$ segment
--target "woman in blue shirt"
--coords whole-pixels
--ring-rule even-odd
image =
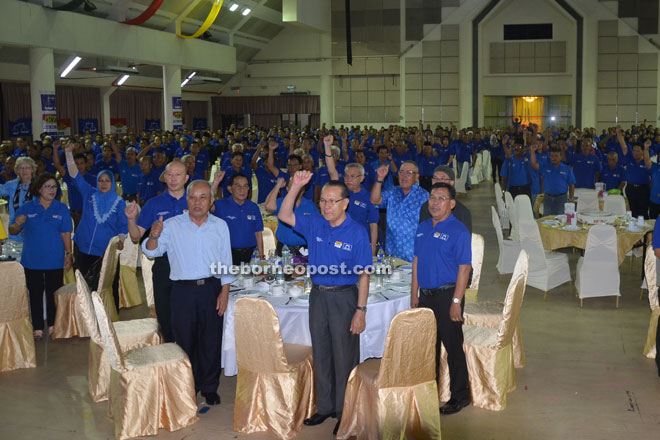
[[[16,216],[16,211],[25,203],[33,199],[33,195],[30,186],[36,171],[36,164],[30,157],[19,157],[16,161],[14,168],[17,178],[4,184],[0,185],[0,197],[7,197],[9,209],[9,224],[13,224]],[[10,231],[9,238],[22,243],[23,237],[21,233],[12,234]]]
[[[72,220],[67,206],[55,199],[58,192],[58,185],[54,175],[45,173],[38,178],[31,188],[35,198],[18,209],[15,220],[9,227],[9,231],[14,234],[23,233],[24,241],[21,257],[21,263],[24,268],[30,301],[30,307],[35,339],[40,340],[43,336],[44,323],[43,316],[43,294],[46,293],[47,318],[50,336],[53,330],[55,314],[54,292],[63,285],[63,271],[69,269],[72,264],[71,242]]]

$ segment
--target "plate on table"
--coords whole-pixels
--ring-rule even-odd
[[[263,292],[257,290],[251,289],[247,289],[249,290],[243,290],[236,292],[236,296],[239,297],[257,297],[262,296]]]
[[[395,291],[401,292],[405,291],[410,290],[410,285],[409,283],[401,282],[391,282],[393,283],[389,283],[388,288]]]
[[[554,226],[556,226],[560,224],[559,220],[551,219],[546,219],[548,220],[543,220],[541,223],[545,225]]]
[[[290,303],[288,303],[292,305],[305,306],[309,305],[309,294],[304,294],[292,299]]]
[[[562,230],[573,231],[578,231],[582,229],[580,226],[567,225],[561,228]]]
[[[634,233],[638,233],[644,231],[636,226],[631,227],[633,228],[629,227],[624,228],[625,231]]]

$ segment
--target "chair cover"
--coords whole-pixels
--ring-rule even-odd
[[[54,329],[52,336],[53,339],[63,339],[75,337],[89,337],[90,333],[85,324],[85,320],[80,311],[76,301],[77,295],[77,289],[75,281],[73,284],[66,284],[55,292],[55,297],[56,311]],[[118,316],[114,302],[112,287],[117,264],[117,247],[118,237],[113,237],[110,241],[104,254],[102,262],[98,288],[113,321],[118,321]]]
[[[482,175],[483,177],[483,156],[481,152],[476,154],[475,166],[472,168],[470,168],[471,183],[474,185],[479,183],[483,180]]]
[[[123,241],[123,250],[119,256],[120,273],[119,276],[119,304],[120,308],[130,308],[142,304],[137,276],[137,266],[139,250],[139,246],[135,243],[127,236]]]
[[[657,260],[652,245],[649,245],[646,253],[645,266],[645,277],[648,289],[649,304],[651,309],[651,315],[646,342],[642,353],[648,358],[655,359],[656,355],[656,335],[658,320],[660,313],[660,307],[658,295],[657,274]]]
[[[80,272],[76,269],[76,279],[78,295],[77,300],[77,306],[81,312],[90,335],[90,347],[88,365],[88,390],[93,401],[98,402],[109,399],[110,365],[103,344],[94,312],[92,300],[88,285]],[[148,318],[128,321],[121,321],[113,324],[117,335],[120,348],[123,353],[136,348],[151,345],[161,344],[161,339],[157,320]]]
[[[613,213],[619,215],[626,215],[626,204],[625,199],[622,195],[614,194],[612,195],[607,195],[604,204],[604,211]]]
[[[342,417],[337,439],[346,439],[354,436],[358,439],[441,439],[441,431],[437,387],[435,379],[435,363],[436,327],[435,318],[431,310],[426,308],[419,308],[401,311],[393,318],[386,339],[384,353],[382,359],[370,359],[354,368],[348,380]]]
[[[501,220],[501,225],[503,229],[510,229],[510,224],[509,219],[504,200],[504,195],[502,191],[500,183],[496,182],[494,185],[495,194],[497,210],[499,216]]]
[[[273,231],[269,228],[264,228],[262,233],[264,249],[264,255],[268,255],[270,251],[276,251],[276,242],[275,237]]]
[[[519,242],[504,239],[503,236],[501,227],[499,217],[494,207],[491,206],[492,221],[498,241],[499,253],[498,261],[496,267],[499,274],[507,274],[513,272],[515,260],[521,249]]]
[[[592,227],[588,232],[587,241],[584,257],[579,258],[577,265],[575,285],[579,298],[607,296],[619,296],[620,278],[617,251],[617,238],[615,228],[609,225],[601,224]]]
[[[5,262],[0,264],[0,279],[4,285],[0,297],[0,372],[24,368],[36,368],[36,359],[32,324],[30,318],[27,289],[24,270],[19,262]]]
[[[578,200],[576,210],[579,214],[586,211],[598,211],[600,210],[598,198],[598,193],[594,190],[590,190],[580,189],[575,191],[578,197]]]
[[[468,163],[467,161],[463,163],[462,169],[460,175],[455,181],[455,187],[456,193],[467,193],[466,188],[467,179],[468,175]]]
[[[483,157],[483,180],[486,181],[492,181],[492,169],[491,156],[489,151],[487,150],[482,151]]]
[[[234,430],[246,434],[265,431],[279,439],[291,439],[301,431],[304,419],[311,417],[316,411],[314,388],[314,377],[312,351],[311,347],[292,344],[283,344],[278,317],[271,304],[267,300],[256,298],[243,298],[236,301],[234,310],[238,372],[234,410]]]
[[[488,302],[465,303],[464,311],[464,324],[497,329],[503,317],[504,302]],[[516,329],[512,340],[513,346],[514,364],[515,368],[524,368],[526,361],[519,320],[516,324]],[[524,275],[525,282],[528,275],[529,265],[529,259],[526,252],[521,251],[517,259],[512,279],[516,279],[519,275]]]
[[[2,212],[4,213],[0,213],[0,220],[2,223],[4,230],[6,231],[8,230],[9,222],[9,215],[10,214]]]
[[[519,222],[521,247],[528,253],[530,262],[529,269],[529,275],[527,279],[527,285],[540,289],[546,294],[550,290],[562,284],[568,282],[570,287],[571,276],[567,255],[562,253],[546,251],[544,250],[536,220],[523,219]]]
[[[510,230],[509,239],[515,241],[519,241],[518,220],[516,213],[515,207],[514,200],[510,192],[504,192],[505,200],[505,204],[507,212],[511,226]]]
[[[156,318],[154,296],[153,287],[152,268],[155,260],[150,259],[140,251],[141,270],[147,304],[150,311],[150,317]]]
[[[471,242],[471,250],[472,258],[471,262],[472,270],[472,275],[471,282],[465,293],[465,298],[466,302],[475,302],[478,298],[478,292],[483,260],[485,245],[483,235],[472,233]]]
[[[521,194],[515,197],[514,206],[516,218],[519,222],[522,219],[534,219],[534,215],[530,199],[527,195]]]
[[[95,291],[91,296],[105,351],[111,365],[109,408],[115,424],[115,435],[118,440],[157,434],[159,428],[175,431],[195,423],[198,419],[193,375],[189,359],[183,350],[176,344],[169,343],[138,348],[122,354],[114,327],[111,323],[102,299]]]

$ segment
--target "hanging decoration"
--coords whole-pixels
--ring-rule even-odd
[[[203,35],[211,26],[213,24],[219,13],[224,0],[213,0],[213,5],[207,17],[201,26],[194,34],[190,35],[182,35],[180,28],[180,21],[186,17],[181,17],[177,22],[176,31],[177,35],[182,38],[197,38]]]
[[[163,2],[163,0],[153,0],[149,7],[143,11],[140,15],[130,20],[123,21],[122,23],[130,25],[141,25],[154,15],[157,10],[159,9]]]

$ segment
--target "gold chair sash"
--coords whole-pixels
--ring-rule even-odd
[[[0,372],[23,368],[36,368],[36,359],[33,335],[33,327],[30,320],[28,301],[28,294],[23,267],[17,262],[0,263],[0,278],[5,285],[0,296]]]
[[[119,236],[114,236],[110,241],[104,254],[101,267],[98,287],[97,291],[99,295],[103,300],[107,311],[113,322],[119,320],[118,312],[115,305],[112,286],[113,284],[117,267],[119,256],[117,252],[117,247],[119,240]]]

